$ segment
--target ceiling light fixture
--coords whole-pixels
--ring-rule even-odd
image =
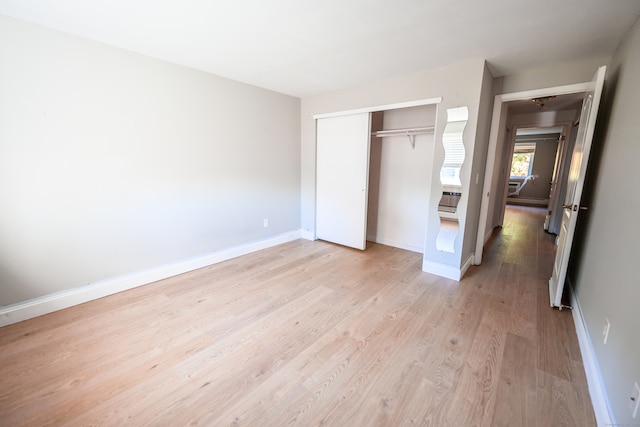
[[[553,99],[557,97],[555,96],[543,96],[545,97],[532,98],[531,101],[533,102],[537,105],[542,109],[548,101]]]

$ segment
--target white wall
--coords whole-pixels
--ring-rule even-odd
[[[584,200],[590,210],[580,216],[576,236],[581,236],[572,249],[571,274],[587,328],[600,367],[616,425],[639,425],[640,418],[631,418],[629,407],[631,391],[634,382],[640,383],[640,319],[639,315],[640,291],[636,254],[640,237],[638,214],[640,210],[640,194],[637,188],[640,178],[638,163],[640,156],[638,109],[638,95],[640,91],[640,22],[636,22],[624,43],[615,54],[608,70],[603,101],[601,107],[589,165]],[[602,335],[605,318],[609,319],[611,325],[607,345],[603,344]]]
[[[300,223],[300,103],[298,99],[221,78],[2,16],[0,16],[0,237],[0,307],[9,304],[169,262],[299,229]],[[263,228],[263,218],[269,218],[270,228]]]
[[[310,236],[314,236],[315,224],[315,124],[313,115],[438,97],[442,97],[443,101],[438,106],[435,140],[440,142],[446,121],[445,109],[468,105],[470,118],[465,129],[465,144],[475,144],[477,120],[479,112],[480,96],[485,63],[480,59],[471,59],[449,67],[359,87],[302,99],[301,108],[301,197],[302,201],[301,220],[303,232]],[[458,248],[457,253],[453,254],[437,251],[435,245],[439,223],[437,208],[442,189],[439,179],[439,168],[444,158],[444,151],[439,144],[435,144],[433,162],[437,167],[431,167],[431,188],[428,196],[427,243],[425,258],[437,263],[459,268],[461,263],[462,241],[457,242]],[[470,171],[465,171],[471,165],[463,165],[463,171],[469,179]],[[460,203],[466,207],[466,199],[469,195],[464,195]]]

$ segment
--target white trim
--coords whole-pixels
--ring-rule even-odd
[[[491,202],[491,189],[494,177],[493,172],[496,154],[498,136],[503,103],[507,102],[534,98],[543,96],[562,95],[584,92],[588,91],[591,86],[591,82],[590,82],[532,90],[496,95],[494,99],[493,113],[490,130],[489,142],[485,167],[485,174],[482,194],[475,253],[475,264],[479,265],[482,259],[484,242],[484,238],[487,226],[487,219],[490,200]]]
[[[443,264],[431,261],[423,260],[422,270],[425,272],[443,277],[454,280],[459,281],[460,277],[460,271],[458,268]]]
[[[564,95],[585,92],[591,89],[592,85],[592,82],[585,82],[581,83],[538,89],[496,95],[496,99],[500,98],[500,102],[507,102],[527,99],[545,96]]]
[[[615,425],[615,420],[612,412],[610,406],[597,358],[588,332],[579,301],[576,297],[571,281],[567,277],[567,283],[571,291],[571,304],[573,308],[572,313],[586,376],[590,396],[597,424],[600,427]]]
[[[107,279],[17,303],[0,308],[0,327],[12,324],[120,292],[210,265],[301,238],[301,230],[296,230],[261,240],[248,243],[159,266]]]
[[[308,240],[313,241],[317,240],[315,234],[315,232],[311,230],[302,229],[300,232],[301,232],[301,238],[304,239]]]
[[[494,103],[492,119],[490,130],[489,143],[487,154],[487,158],[485,166],[485,174],[483,186],[476,244],[475,257],[475,264],[480,266],[482,258],[484,242],[480,242],[486,232],[489,203],[491,200],[490,194],[494,177],[494,167],[498,138],[500,122],[502,111],[502,95],[496,95],[494,99]]]
[[[419,106],[437,104],[442,102],[442,97],[436,97],[438,98],[433,98],[389,104],[362,108],[328,113],[316,114],[312,116],[314,119],[318,119],[334,117],[354,114],[374,112]]]
[[[485,246],[486,244],[492,236],[495,229],[491,229],[486,233],[484,242]]]
[[[433,274],[453,280],[460,281],[463,276],[468,269],[471,265],[474,258],[474,254],[471,254],[464,263],[461,268],[459,268],[431,261],[423,260],[422,271]]]

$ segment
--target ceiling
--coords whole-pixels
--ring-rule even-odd
[[[494,77],[516,73],[526,69],[554,62],[610,55],[640,14],[640,0],[455,0],[137,0],[0,0],[0,13],[115,46],[265,88],[299,97],[309,96],[443,67],[471,58],[483,58],[488,61]]]

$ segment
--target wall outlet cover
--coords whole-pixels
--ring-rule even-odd
[[[610,327],[610,323],[608,319],[609,318],[605,318],[605,323],[603,331],[603,343],[605,344],[607,343]]]
[[[632,414],[632,418],[636,418],[639,412],[640,404],[640,387],[638,383],[634,383],[634,388],[633,388],[630,400],[630,407]]]

